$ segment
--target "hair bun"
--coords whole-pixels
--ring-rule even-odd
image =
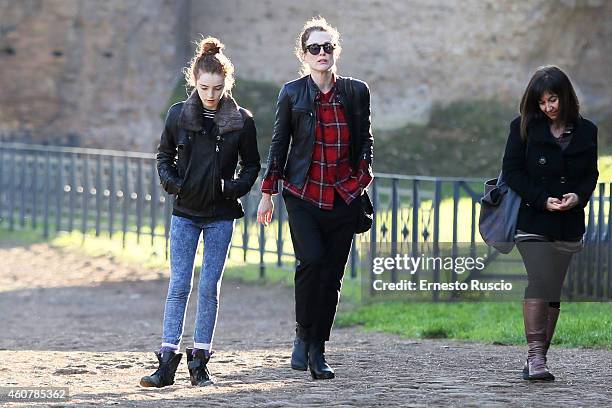
[[[216,38],[212,37],[208,37],[201,42],[200,47],[200,53],[203,55],[214,55],[221,52],[224,47],[224,45],[221,41]]]

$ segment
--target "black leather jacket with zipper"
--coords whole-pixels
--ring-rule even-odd
[[[226,218],[241,218],[244,214],[241,203],[238,199],[249,192],[257,177],[261,167],[257,144],[255,123],[249,111],[238,106],[231,96],[223,96],[215,115],[213,128],[209,133],[204,129],[202,103],[195,90],[186,101],[175,104],[169,109],[157,151],[157,167],[161,184],[165,191],[176,196],[174,203],[174,209],[184,214],[195,217]],[[238,159],[240,158],[240,168],[236,174]]]
[[[279,170],[283,178],[295,186],[302,187],[304,183],[311,163],[315,140],[315,127],[317,122],[315,104],[315,96],[319,90],[309,74],[299,79],[287,83],[282,87],[277,100],[276,116],[265,176],[274,169]],[[344,109],[348,124],[350,137],[349,154],[352,169],[358,168],[360,161],[364,158],[370,165],[372,161],[373,138],[371,129],[370,108],[370,94],[368,86],[365,82],[348,77],[336,76],[336,85],[339,97]]]

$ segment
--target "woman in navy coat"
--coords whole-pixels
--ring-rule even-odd
[[[598,176],[597,161],[597,126],[580,115],[578,99],[568,76],[555,66],[545,66],[538,69],[530,80],[520,103],[520,116],[512,121],[503,161],[503,176],[506,182],[522,199],[515,239],[527,271],[528,279],[523,306],[525,332],[528,345],[528,357],[523,372],[523,378],[527,380],[555,380],[549,370],[546,357],[560,311],[560,297],[564,279],[573,254],[582,248],[582,239],[585,232],[585,208],[595,188]]]

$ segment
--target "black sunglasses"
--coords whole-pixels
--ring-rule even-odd
[[[306,46],[305,49],[313,55],[317,55],[321,52],[320,51],[322,47],[324,51],[327,54],[332,54],[336,46],[330,43],[331,42],[327,42],[323,44],[311,44]]]

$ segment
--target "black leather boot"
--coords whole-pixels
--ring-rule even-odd
[[[325,359],[325,342],[317,340],[309,342],[308,359],[308,365],[313,379],[331,379],[335,377],[334,371],[328,364]]]
[[[192,348],[187,348],[186,352],[191,384],[195,386],[205,386],[213,384],[213,378],[208,370],[207,365],[211,357],[206,355],[203,350],[198,350],[194,356]]]
[[[296,336],[293,343],[293,348],[291,358],[291,368],[295,370],[306,371],[308,367],[308,353],[309,343],[307,339],[306,341],[307,335],[306,330],[296,322]]]
[[[174,384],[175,373],[182,357],[182,353],[167,352],[160,354],[159,352],[155,352],[159,365],[158,369],[151,375],[142,377],[139,384],[144,387],[155,387],[159,388]]]

